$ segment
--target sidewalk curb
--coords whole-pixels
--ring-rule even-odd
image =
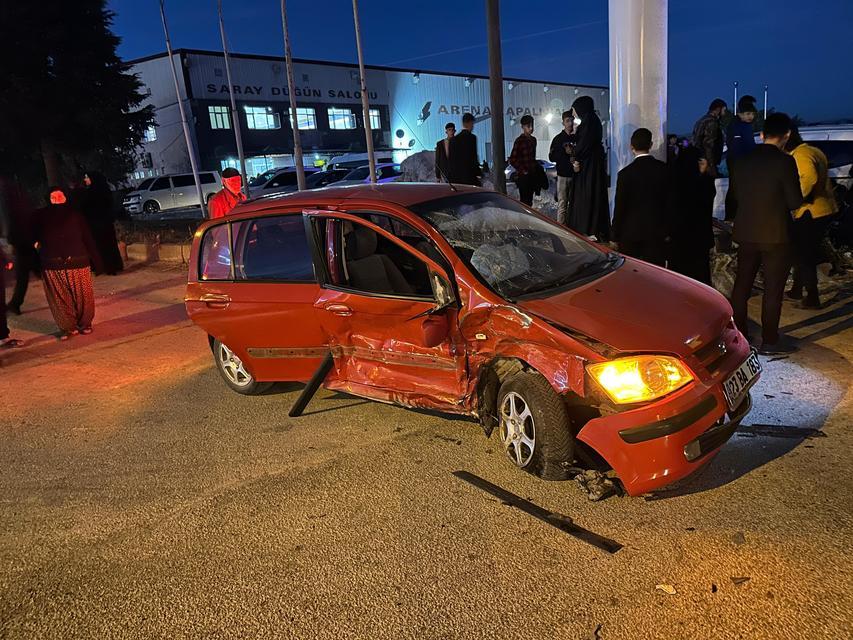
[[[190,244],[184,244],[168,243],[164,244],[156,243],[147,244],[139,243],[136,243],[127,245],[127,255],[132,260],[152,263],[160,261],[182,263],[187,263],[189,259],[191,246]]]

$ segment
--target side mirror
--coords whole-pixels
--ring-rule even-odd
[[[430,273],[430,279],[433,295],[436,305],[432,311],[438,311],[447,307],[455,303],[455,297],[451,285],[444,276],[434,271]]]

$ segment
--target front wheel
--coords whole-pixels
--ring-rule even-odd
[[[245,368],[240,358],[227,346],[217,339],[213,342],[213,351],[215,363],[220,374],[226,383],[233,391],[245,395],[257,395],[269,389],[273,383],[256,381],[253,377]]]
[[[500,421],[499,434],[506,454],[515,465],[546,480],[563,480],[569,477],[568,469],[572,464],[574,456],[574,443],[570,428],[570,420],[563,402],[544,377],[534,372],[520,372],[503,382],[498,397],[498,413]]]
[[[143,211],[148,214],[154,214],[159,212],[160,208],[159,204],[153,200],[149,200],[144,203],[143,207]]]

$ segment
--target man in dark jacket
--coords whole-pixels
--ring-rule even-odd
[[[726,162],[729,174],[731,175],[736,161],[749,153],[755,146],[753,123],[756,115],[755,98],[748,95],[743,97],[738,101],[737,110],[737,117],[732,120],[726,131],[727,155]]]
[[[445,125],[445,131],[446,137],[436,143],[435,156],[435,174],[437,182],[447,182],[450,170],[449,163],[450,148],[451,142],[455,135],[456,131],[454,123],[450,122]]]
[[[518,188],[520,201],[530,206],[533,202],[533,196],[536,191],[537,179],[535,171],[538,164],[536,160],[536,153],[537,139],[533,136],[534,126],[534,120],[531,115],[525,114],[520,121],[522,132],[515,140],[508,162],[516,171],[516,184]]]
[[[781,338],[778,331],[784,289],[792,259],[790,228],[792,224],[792,212],[800,207],[803,201],[796,164],[793,158],[782,151],[791,135],[792,121],[786,114],[776,113],[768,116],[764,123],[762,138],[763,143],[739,160],[735,174],[731,178],[726,200],[727,218],[734,220],[733,240],[738,243],[738,263],[732,298],[735,322],[742,333],[748,337],[747,304],[757,272],[762,268],[764,276],[764,293],[762,303],[762,341],[760,352],[764,354],[788,353],[796,349],[789,340]]]
[[[0,205],[8,216],[9,226],[9,242],[14,250],[15,273],[16,279],[14,290],[7,307],[10,312],[17,315],[21,315],[21,310],[28,287],[31,272],[38,271],[38,257],[33,246],[33,208],[23,191],[17,184],[10,179],[0,178]],[[6,295],[1,290],[0,295]]]
[[[475,185],[480,185],[481,167],[478,159],[477,144],[477,139],[473,132],[475,117],[470,113],[465,113],[462,118],[462,131],[455,135],[450,143],[449,178],[452,183]]]
[[[724,143],[720,120],[726,112],[727,106],[724,100],[717,98],[710,103],[708,112],[695,123],[693,131],[692,142],[709,162],[708,174],[715,179],[719,175],[718,168],[721,161]]]
[[[557,175],[557,198],[558,202],[557,221],[561,224],[565,224],[574,170],[572,164],[573,160],[574,130],[574,116],[570,110],[562,113],[563,130],[554,137],[551,143],[549,153],[549,160],[555,163]]]
[[[665,266],[665,248],[668,193],[668,172],[666,164],[651,156],[652,136],[650,129],[639,128],[632,135],[630,144],[635,160],[618,173],[615,200],[614,216],[611,230],[613,238],[618,244],[621,253],[662,266]]]

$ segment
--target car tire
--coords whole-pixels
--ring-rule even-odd
[[[258,395],[269,389],[274,384],[270,382],[257,382],[244,367],[241,360],[223,343],[216,338],[212,345],[213,354],[216,367],[228,387],[235,392],[245,395]]]
[[[149,200],[144,203],[143,208],[143,212],[147,214],[152,214],[160,212],[160,207],[158,203],[153,200]]]
[[[547,480],[564,480],[570,476],[569,471],[574,458],[574,442],[570,427],[570,419],[563,401],[543,376],[535,372],[520,372],[503,382],[499,390],[497,408],[499,423],[498,433],[505,452],[514,464],[526,471]]]

